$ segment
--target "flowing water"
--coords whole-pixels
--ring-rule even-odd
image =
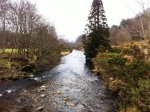
[[[86,66],[85,63],[85,57],[82,51],[73,50],[73,52],[66,56],[62,57],[61,62],[60,64],[51,70],[40,74],[38,74],[34,77],[29,78],[25,79],[21,79],[17,81],[13,81],[0,84],[0,112],[115,112],[115,110],[113,98],[111,95],[111,91],[105,88],[103,82],[100,80],[93,74],[91,72]]]

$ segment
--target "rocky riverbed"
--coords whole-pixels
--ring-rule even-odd
[[[25,79],[21,79],[17,81],[12,81],[0,84],[0,101],[1,103],[0,108],[0,112],[113,112],[117,111],[114,105],[113,97],[111,91],[105,88],[103,82],[100,80],[93,74],[91,72],[85,65],[85,57],[82,51],[73,50],[73,52],[66,56],[62,57],[61,62],[60,64],[51,70],[45,72],[41,74],[37,74],[36,77],[32,77]]]

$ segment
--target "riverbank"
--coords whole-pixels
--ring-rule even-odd
[[[40,72],[42,72],[46,70],[48,70],[54,67],[59,63],[62,56],[60,53],[52,54],[54,55],[49,56],[49,59],[39,59],[34,63],[29,63],[28,60],[25,59],[22,55],[18,53],[14,53],[11,57],[11,60],[8,60],[9,53],[1,53],[0,56],[0,82],[4,82],[10,80],[18,80],[20,78],[34,77],[32,76]]]
[[[71,53],[74,50],[69,50],[71,51],[63,51],[57,54],[53,59],[52,61],[51,59],[50,65],[46,66],[44,65],[47,64],[47,63],[41,61],[38,63],[32,64],[34,63],[29,64],[27,60],[25,60],[22,56],[17,54],[13,54],[12,58],[11,56],[11,60],[10,62],[6,59],[8,58],[7,55],[8,55],[7,53],[3,54],[1,52],[0,57],[0,66],[1,64],[0,71],[0,82],[3,82],[11,80],[17,80],[21,78],[24,78],[33,77],[35,74],[44,72],[45,71],[49,70],[56,66],[60,63],[60,59],[64,56],[65,56]],[[10,65],[11,67],[9,68],[8,66]]]
[[[61,52],[62,57],[63,56],[65,56],[71,53],[72,51],[71,49],[70,51],[67,51]]]
[[[150,109],[150,102],[149,98],[150,94],[149,95],[150,85],[150,63],[147,59],[147,53],[145,56],[143,49],[142,49],[137,45],[134,44],[130,46],[124,46],[124,48],[117,47],[113,48],[112,52],[108,52],[100,53],[93,59],[92,60],[94,66],[94,70],[99,77],[105,82],[105,86],[111,89],[119,98],[119,102],[116,102],[116,106],[118,107],[119,111],[120,112],[139,112],[143,111],[148,112]]]

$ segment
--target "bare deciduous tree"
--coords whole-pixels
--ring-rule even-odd
[[[1,24],[0,28],[1,26],[0,33],[0,42],[1,48],[3,49],[3,53],[5,50],[6,38],[7,24],[8,20],[7,22],[7,14],[9,9],[8,4],[8,0],[1,0],[0,3],[0,26]]]
[[[9,43],[11,43],[11,48],[12,50],[10,54],[9,52],[9,60],[11,60],[11,57],[14,49],[17,49],[20,54],[30,63],[36,63],[38,59],[46,59],[44,60],[52,59],[54,62],[55,58],[54,60],[55,57],[57,61],[56,55],[59,55],[57,36],[54,25],[50,24],[51,23],[44,21],[46,20],[40,16],[42,15],[39,15],[35,5],[30,3],[31,2],[24,0],[19,1],[21,2],[11,2],[7,0],[3,0],[3,2],[0,2],[0,17],[1,27],[0,25],[1,31],[1,42],[5,44],[3,45],[6,45],[6,41],[8,36],[6,36],[7,33],[8,35],[8,31],[11,35],[11,40],[9,37]],[[4,48],[5,48],[5,46],[1,46]],[[53,60],[52,58],[53,56]]]

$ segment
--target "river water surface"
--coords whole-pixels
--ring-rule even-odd
[[[94,74],[92,74],[90,70],[86,67],[85,62],[85,57],[82,51],[74,50],[73,51],[73,52],[66,56],[62,57],[60,64],[51,70],[37,75],[34,77],[29,78],[25,79],[21,79],[16,81],[8,82],[0,84],[0,112],[115,112],[114,102],[112,97],[111,96],[111,91],[105,88],[103,82],[97,78]]]

